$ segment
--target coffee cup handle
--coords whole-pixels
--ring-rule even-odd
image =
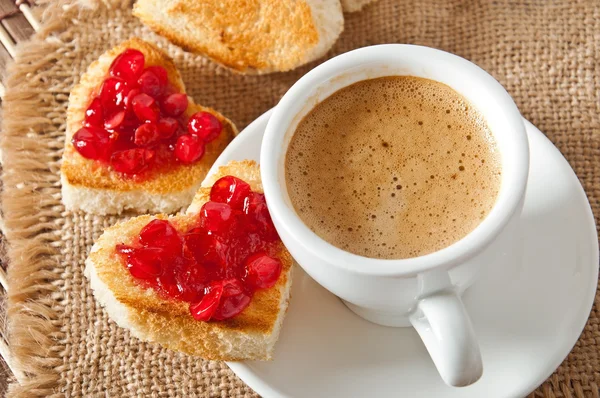
[[[410,321],[422,339],[439,373],[446,384],[457,387],[465,386],[473,383],[481,377],[483,370],[482,360],[478,343],[468,314],[460,297],[453,291],[439,291],[419,300],[415,309],[410,316]]]

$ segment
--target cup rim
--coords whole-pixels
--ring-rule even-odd
[[[459,56],[440,50],[423,46],[404,44],[381,44],[357,49],[337,56],[319,65],[300,78],[285,94],[275,108],[268,122],[261,147],[260,168],[264,191],[271,215],[277,228],[282,229],[295,240],[294,245],[298,245],[318,258],[325,258],[327,263],[334,267],[361,274],[385,276],[403,276],[412,275],[440,267],[449,266],[461,263],[472,257],[489,245],[505,226],[520,207],[525,193],[529,168],[529,148],[523,120],[513,100],[500,83],[485,71],[473,63]],[[412,258],[398,259],[382,259],[366,257],[348,252],[329,243],[312,231],[286,203],[284,197],[284,186],[279,183],[279,159],[288,151],[284,146],[285,136],[297,115],[290,115],[290,108],[300,103],[306,103],[319,87],[354,68],[376,61],[394,62],[394,54],[398,53],[426,59],[442,59],[448,62],[454,62],[474,79],[478,79],[495,98],[499,110],[516,131],[516,150],[511,155],[511,161],[517,163],[512,176],[513,183],[505,189],[510,189],[510,195],[499,196],[487,217],[472,231],[456,242],[435,252]]]

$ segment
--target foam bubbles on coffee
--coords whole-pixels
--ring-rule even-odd
[[[395,76],[362,81],[338,91],[316,106],[299,124],[288,149],[285,166],[286,184],[294,208],[306,225],[325,240],[340,248],[366,257],[396,259],[415,257],[436,251],[450,245],[468,234],[485,218],[493,206],[500,186],[501,166],[494,138],[482,117],[462,96],[447,86],[427,79],[404,76]]]

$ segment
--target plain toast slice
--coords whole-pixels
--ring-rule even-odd
[[[186,214],[175,216],[140,216],[118,224],[107,229],[94,245],[86,262],[85,274],[89,280],[96,300],[103,306],[112,320],[142,340],[156,342],[168,348],[209,359],[230,361],[247,359],[264,360],[271,359],[288,305],[292,278],[292,259],[282,243],[279,258],[282,263],[282,272],[276,284],[271,288],[256,291],[249,306],[242,313],[226,321],[208,322],[197,321],[191,316],[186,302],[163,299],[153,288],[142,288],[132,277],[114,250],[117,244],[126,242],[139,234],[140,230],[150,221],[155,218],[167,219],[181,225],[196,216],[202,206],[209,198],[210,188],[217,179],[226,175],[233,175],[249,183],[253,191],[262,192],[259,169],[255,161],[230,162],[204,181]]]
[[[344,21],[340,0],[210,0],[206,1],[188,0],[137,0],[132,13],[153,30],[188,51],[204,55],[216,62],[240,73],[266,73],[290,70],[321,57],[331,48],[343,30]]]
[[[71,92],[67,113],[66,139],[61,169],[62,199],[67,210],[81,210],[96,214],[118,214],[125,210],[131,210],[138,213],[171,213],[189,204],[214,161],[237,133],[237,129],[233,123],[215,110],[196,104],[188,96],[188,107],[185,115],[189,117],[196,112],[203,111],[213,114],[223,124],[223,130],[218,138],[206,145],[206,151],[202,159],[191,165],[181,165],[164,171],[154,173],[151,178],[139,181],[122,177],[108,167],[99,165],[93,160],[85,158],[78,153],[71,142],[72,137],[82,125],[86,110],[107,75],[111,64],[116,57],[128,48],[136,49],[144,53],[146,66],[158,65],[167,69],[169,81],[179,92],[185,93],[185,86],[171,58],[165,53],[151,44],[135,37],[122,43],[105,53],[96,61],[91,64],[79,83]]]

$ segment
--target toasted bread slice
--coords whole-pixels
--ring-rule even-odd
[[[207,56],[216,62],[240,73],[268,73],[278,71],[287,71],[321,57],[331,48],[342,31],[344,22],[342,10],[339,0],[210,0],[206,1],[188,0],[138,0],[132,12],[145,24],[158,33],[186,50]]]
[[[86,110],[106,76],[113,60],[128,47],[141,51],[145,56],[147,66],[156,65],[162,66],[167,70],[170,83],[181,92],[185,92],[183,81],[173,62],[165,53],[154,46],[137,38],[133,38],[104,53],[98,60],[91,64],[79,83],[71,92],[67,113],[66,139],[61,170],[62,198],[67,209],[72,210],[80,209],[94,214],[117,214],[125,210],[132,210],[139,213],[151,212],[155,213],[162,212],[169,213],[177,210],[189,204],[203,179],[216,159],[237,132],[235,125],[215,110],[194,103],[192,99],[188,97],[187,117],[198,111],[210,112],[220,120],[223,126],[223,131],[217,139],[206,146],[206,152],[201,160],[191,165],[182,165],[163,172],[154,173],[151,178],[141,181],[123,178],[106,166],[99,166],[94,160],[86,159],[77,152],[71,142],[73,135],[82,125]]]
[[[341,0],[342,7],[344,12],[354,12],[359,11],[365,6],[377,0]]]
[[[267,360],[272,358],[274,346],[277,341],[290,296],[292,264],[292,259],[282,243],[279,257],[283,266],[279,280],[272,288],[256,291],[249,306],[241,313],[233,318],[218,322],[204,322],[195,320],[189,313],[188,303],[174,300],[165,300],[151,288],[143,288],[138,285],[115,252],[115,244],[127,242],[139,234],[143,227],[154,218],[168,219],[181,228],[187,227],[204,203],[209,200],[210,188],[216,179],[226,175],[236,176],[249,183],[254,191],[262,192],[259,170],[254,161],[233,162],[219,169],[217,173],[203,183],[186,215],[172,216],[140,216],[107,229],[94,245],[86,262],[85,274],[89,280],[97,301],[104,307],[111,319],[140,339],[159,343],[171,349],[213,360],[242,360],[246,359]]]

